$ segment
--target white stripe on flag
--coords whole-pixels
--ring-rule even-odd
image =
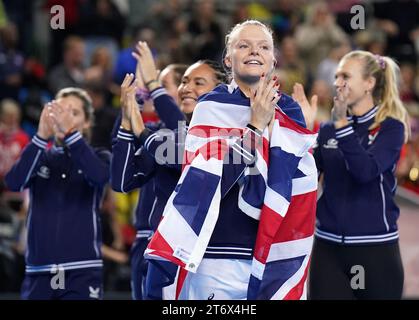
[[[274,138],[271,142],[270,147],[279,147],[285,152],[293,154],[298,157],[302,157],[307,150],[315,143],[317,135],[313,134],[304,134],[297,132],[285,127],[280,127],[278,121],[275,121],[274,125],[276,134]]]
[[[264,202],[266,206],[267,206],[272,210],[284,217],[288,209],[289,205],[289,203],[283,196],[276,192],[268,186],[267,185]]]
[[[308,255],[311,253],[313,242],[313,236],[311,236],[306,238],[295,240],[279,243],[275,243],[271,246],[268,258],[267,259],[267,263],[273,261],[288,259],[299,257],[304,255]]]

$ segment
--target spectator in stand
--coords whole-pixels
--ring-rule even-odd
[[[0,100],[4,98],[11,98],[17,100],[18,98],[19,91],[21,87],[23,79],[24,63],[24,56],[17,50],[18,36],[18,31],[14,23],[8,23],[6,26],[0,29]]]
[[[223,32],[216,18],[215,4],[213,0],[198,0],[195,5],[191,20],[189,23],[188,30],[191,34],[194,40],[192,44],[193,45],[191,49],[194,53],[193,60],[208,59],[218,61],[221,59],[223,44]]]
[[[419,41],[419,2],[415,0],[394,0],[390,1],[374,1],[374,17],[379,28],[384,31],[387,36],[388,45],[386,54],[392,56],[400,61],[404,61],[407,60],[415,63],[417,61],[418,49],[415,49],[415,42]]]
[[[21,114],[19,106],[15,101],[8,99],[0,101],[0,179],[3,179],[6,174],[10,169],[19,157],[23,149],[29,141],[29,136],[20,128]]]
[[[115,65],[113,78],[115,83],[119,85],[121,84],[126,74],[132,73],[136,73],[136,61],[132,54],[134,52],[135,46],[140,40],[148,43],[152,51],[154,58],[157,54],[157,50],[154,46],[156,35],[154,30],[146,26],[140,25],[133,30],[132,35],[132,41],[131,46],[119,52]]]
[[[401,99],[408,109],[414,109],[419,110],[419,97],[418,92],[416,92],[415,84],[416,78],[416,73],[415,65],[411,63],[407,62],[402,62],[400,68],[401,78],[401,82],[400,95]]]
[[[87,83],[85,88],[92,100],[92,104],[94,111],[94,117],[95,121],[92,127],[91,145],[94,147],[98,147],[105,148],[111,151],[111,133],[116,119],[118,115],[118,110],[109,106],[106,100],[106,91],[104,87],[99,83]]]
[[[280,55],[278,61],[278,63],[276,67],[281,77],[279,77],[282,91],[288,94],[292,93],[293,85],[298,82],[305,86],[307,80],[307,72],[305,68],[303,62],[299,56],[298,50],[295,39],[291,36],[287,36],[282,39],[280,47]]]
[[[125,21],[118,8],[111,0],[94,0],[92,1],[86,1],[82,7],[81,17],[79,25],[80,35],[85,39],[86,49],[86,57],[87,61],[90,60],[92,53],[99,47],[106,47],[109,51],[113,60],[115,60],[118,52],[121,41],[123,36]]]
[[[66,87],[79,87],[83,85],[85,76],[84,74],[85,70],[83,63],[85,58],[85,51],[84,53],[85,46],[82,38],[75,36],[69,36],[64,43],[64,48],[63,63],[55,67],[50,73],[48,77],[48,82],[49,90],[54,94]]]
[[[305,23],[297,27],[296,32],[296,37],[297,45],[299,49],[301,57],[312,76],[315,75],[317,68],[319,64],[337,44],[341,43],[342,39],[346,39],[346,35],[344,32],[336,23],[333,16],[329,10],[327,4],[322,1],[310,5],[307,19]]]
[[[278,39],[282,39],[288,35],[294,34],[296,28],[303,18],[301,7],[303,2],[299,1],[277,0],[273,6],[272,27],[277,38]]]
[[[113,62],[111,54],[107,47],[97,47],[94,51],[91,57],[90,66],[86,69],[85,74],[85,83],[94,83],[98,85],[103,87],[105,91],[106,101],[110,105],[112,102],[113,95],[119,95],[120,90],[118,85],[113,82]]]
[[[317,69],[316,80],[324,80],[332,91],[334,88],[335,75],[340,59],[351,50],[351,46],[346,37],[340,41],[334,48],[332,48],[327,57],[321,61]]]

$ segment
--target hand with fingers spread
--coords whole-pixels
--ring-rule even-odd
[[[337,96],[334,97],[334,105],[332,111],[332,120],[335,124],[335,127],[338,129],[347,125],[348,123],[347,117],[348,105],[348,98],[349,90],[347,84],[345,83],[343,87],[341,87],[337,88]]]
[[[48,104],[46,104],[43,109],[40,117],[37,134],[40,137],[45,140],[49,139],[54,135],[53,122],[49,114],[48,108]]]
[[[266,128],[273,118],[275,107],[280,97],[278,90],[279,84],[275,75],[273,78],[266,79],[262,74],[261,80],[259,82],[258,88],[255,90],[251,90],[250,105],[251,103],[251,117],[250,124],[258,129],[262,131]]]
[[[307,126],[310,130],[313,129],[314,123],[316,116],[318,108],[318,96],[314,94],[309,102],[305,94],[303,85],[296,83],[293,88],[292,98],[299,104],[302,110]]]
[[[121,125],[124,129],[128,130],[132,130],[131,123],[131,111],[130,109],[133,104],[128,97],[133,96],[135,101],[135,95],[137,87],[136,85],[136,81],[133,81],[135,76],[131,73],[126,75],[121,86],[121,95],[120,99],[122,116]]]
[[[139,41],[136,46],[136,50],[132,54],[137,61],[137,69],[136,73],[137,78],[141,78],[144,85],[150,92],[159,86],[158,80],[158,71],[155,65],[154,59],[151,51],[146,42]]]
[[[75,130],[74,118],[72,114],[71,105],[65,107],[58,103],[57,101],[53,100],[48,106],[49,116],[52,120],[53,126],[55,133],[56,137],[61,140],[67,135]]]

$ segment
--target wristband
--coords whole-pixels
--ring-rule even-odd
[[[259,129],[249,123],[248,125],[247,123],[247,127],[252,130],[256,132],[259,136],[262,136],[263,134],[263,132]]]
[[[159,82],[155,79],[154,79],[152,80],[151,80],[145,83],[145,86],[148,88],[150,84],[154,82]]]

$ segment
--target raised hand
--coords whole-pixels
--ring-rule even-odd
[[[158,76],[158,71],[155,65],[154,59],[153,58],[152,53],[146,42],[139,41],[136,46],[136,50],[132,54],[137,61],[137,78],[141,78],[143,83],[145,87],[151,91],[160,85],[157,80]]]
[[[120,99],[121,109],[122,114],[121,125],[127,130],[132,130],[131,123],[131,112],[130,108],[132,104],[128,103],[130,95],[133,95],[135,100],[135,93],[137,88],[136,81],[132,81],[134,80],[134,74],[126,74],[126,75],[121,86],[121,95]]]
[[[332,109],[332,121],[335,122],[335,127],[338,128],[345,126],[347,123],[348,98],[349,93],[349,89],[346,83],[345,83],[343,87],[341,87],[337,88],[337,96],[334,97],[334,106]]]
[[[280,97],[278,90],[279,84],[276,76],[272,78],[265,78],[262,76],[259,82],[258,88],[256,90],[251,90],[250,105],[251,103],[251,117],[250,124],[262,131],[266,128],[273,118],[276,105]]]
[[[130,117],[131,119],[131,127],[134,134],[138,137],[142,132],[145,128],[141,113],[137,102],[135,98],[135,93],[133,94],[130,93],[128,96],[128,101],[129,109],[131,113]]]
[[[318,108],[318,96],[314,94],[309,102],[304,91],[304,87],[300,83],[296,83],[293,88],[292,98],[299,104],[301,108],[308,128],[313,130],[314,123],[316,116]]]
[[[37,135],[43,139],[47,140],[51,138],[54,134],[53,123],[52,119],[49,117],[48,104],[45,104],[40,117],[38,128]]]
[[[48,106],[49,117],[52,119],[53,127],[56,137],[61,140],[69,133],[75,130],[74,115],[73,117],[71,105],[66,106],[60,105],[57,101],[53,100]]]

